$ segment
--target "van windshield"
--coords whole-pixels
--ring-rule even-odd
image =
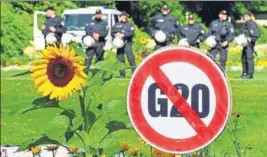
[[[68,28],[66,29],[70,31],[81,30],[85,30],[85,28],[93,19],[95,15],[96,14],[68,14],[64,16],[65,22],[65,27]],[[102,19],[103,18],[106,22],[107,20],[107,15],[103,15]]]

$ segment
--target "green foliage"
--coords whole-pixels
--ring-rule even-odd
[[[135,55],[136,62],[137,64],[141,63],[142,59],[143,61],[142,54],[144,52],[151,52],[154,50],[150,48],[147,45],[149,40],[151,40],[151,38],[148,33],[145,32],[141,29],[136,26],[135,27],[135,35],[133,39],[133,52]]]
[[[146,23],[143,25],[145,26],[147,25],[152,16],[157,14],[160,13],[161,7],[166,4],[170,8],[170,12],[180,23],[181,24],[185,24],[186,22],[186,13],[191,14],[193,14],[195,17],[196,22],[202,22],[201,18],[195,13],[188,10],[185,10],[184,6],[179,2],[177,1],[168,1],[170,2],[164,1],[141,1],[140,4],[140,11],[144,13]]]
[[[2,25],[0,36],[1,34],[1,50],[2,56],[6,56],[8,58],[21,55],[23,54],[23,48],[29,45],[33,37],[33,12],[39,10],[43,10],[49,6],[52,6],[56,8],[56,13],[60,16],[63,10],[70,7],[76,8],[77,6],[75,3],[66,1],[64,2],[41,1],[35,2],[1,2],[1,27]],[[1,60],[2,63],[2,57]]]
[[[260,28],[261,35],[259,39],[257,41],[258,44],[266,44],[267,42],[267,37],[266,39],[267,35],[267,27],[265,26],[258,26],[259,30]]]
[[[16,8],[11,4],[13,3],[6,2],[2,2],[1,5],[1,26],[2,24],[1,33],[1,40],[2,42],[1,49],[3,56],[5,56],[9,57],[21,55],[23,51],[21,50],[29,44],[30,40],[32,37],[32,15],[29,14],[25,11],[18,8]]]
[[[47,135],[42,135],[41,137],[37,139],[33,139],[26,141],[20,145],[19,149],[17,150],[19,151],[23,151],[34,146],[46,144],[57,144],[61,145],[60,144],[58,141],[50,139]]]
[[[115,82],[112,82],[114,74],[125,67],[122,63],[118,62],[114,57],[109,57],[109,54],[106,61],[99,62],[92,67],[89,71],[88,82],[88,87],[81,91],[79,96],[81,113],[77,112],[72,109],[66,109],[59,106],[59,102],[55,100],[50,100],[48,96],[36,99],[33,102],[33,107],[27,109],[22,113],[31,113],[28,111],[32,111],[37,109],[44,110],[49,107],[59,108],[63,111],[50,121],[46,128],[44,133],[48,138],[53,140],[63,145],[77,145],[81,148],[85,149],[87,153],[96,154],[99,147],[97,146],[102,142],[113,133],[123,129],[128,129],[124,122],[120,121],[121,115],[117,116],[117,111],[116,113],[118,107],[126,106],[126,100],[117,99],[116,101],[108,94],[102,95],[103,93],[101,91],[105,86],[111,83],[114,87]],[[100,123],[103,129],[107,129],[98,140],[98,145],[96,145],[92,143],[90,139],[92,135],[90,133],[96,123]],[[104,106],[102,109],[97,109],[93,100]],[[27,149],[27,146],[33,145],[32,140],[19,149]],[[76,141],[73,144],[73,139],[77,138],[80,142],[78,145]],[[104,121],[99,122],[99,119],[104,119]],[[106,76],[108,70],[110,75]],[[110,51],[110,55],[113,53]],[[85,101],[89,99],[89,102]],[[100,128],[94,128],[98,130]]]
[[[64,140],[62,141],[61,140],[70,125],[70,123],[69,118],[63,115],[61,115],[56,117],[47,125],[46,132],[46,136],[47,134],[49,138],[62,142],[65,142]]]
[[[26,109],[21,113],[24,114],[30,111],[32,111],[38,109],[47,108],[52,107],[52,108],[56,107],[60,107],[58,105],[58,101],[54,100],[50,100],[48,96],[43,97],[39,98],[38,98],[33,101],[32,104],[35,106]]]
[[[237,11],[238,11],[242,14],[246,12],[247,11],[258,12],[262,12],[267,11],[267,2],[265,1],[244,1],[240,2],[235,2],[235,5],[234,5]]]
[[[166,4],[170,8],[171,12],[172,15],[182,23],[184,23],[186,19],[185,18],[185,13],[184,9],[180,3],[176,1],[167,2],[165,1],[141,1],[140,4],[140,11],[146,14],[143,16],[145,16],[146,25],[147,25],[150,18],[158,13],[160,13],[161,7]]]

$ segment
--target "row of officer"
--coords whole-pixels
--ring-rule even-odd
[[[134,26],[133,24],[128,22],[128,16],[129,16],[126,12],[122,12],[120,15],[119,22],[118,22],[113,26],[111,30],[111,34],[114,40],[113,39],[113,44],[117,45],[117,58],[120,62],[125,63],[125,53],[126,55],[128,60],[132,68],[132,72],[134,72],[136,66],[135,59],[134,55],[132,51],[132,39],[134,35]],[[86,60],[85,65],[89,68],[91,64],[91,62],[94,56],[96,56],[96,60],[97,62],[103,60],[104,53],[105,39],[105,38],[108,34],[108,30],[109,32],[108,26],[106,22],[102,20],[102,10],[98,9],[95,16],[94,20],[86,27],[86,34],[84,38],[83,37],[84,44],[90,40],[94,42],[86,45],[91,45],[86,50],[88,58]],[[125,77],[125,70],[121,70],[120,73],[120,77]]]
[[[206,33],[200,24],[195,23],[194,17],[191,14],[188,18],[188,24],[180,26],[178,21],[170,14],[170,10],[166,4],[161,9],[161,13],[152,17],[148,25],[148,31],[155,40],[156,41],[156,45],[155,49],[170,45],[175,35],[179,36],[179,44],[182,45],[186,43],[190,46],[199,47],[199,43],[205,40],[213,39],[213,45],[208,54],[213,58],[214,60],[219,53],[219,61],[220,65],[224,70],[226,64],[229,44],[235,37],[235,32],[233,24],[227,21],[227,12],[223,10],[219,12],[219,18],[211,22],[208,33]],[[120,39],[124,42],[121,47],[117,49],[117,59],[124,63],[125,61],[124,55],[125,53],[129,62],[132,67],[132,71],[134,72],[136,64],[132,50],[132,39],[134,35],[134,25],[128,22],[128,15],[126,12],[122,12],[119,22],[114,25],[111,31],[114,39]],[[94,44],[86,50],[88,57],[85,64],[90,67],[93,56],[96,55],[96,61],[102,61],[103,59],[105,40],[104,40],[108,33],[108,27],[106,22],[102,20],[102,11],[97,9],[95,18],[86,28],[86,35],[92,37],[94,41]],[[260,33],[254,21],[251,20],[251,14],[247,13],[245,16],[246,24],[241,29],[241,33],[245,34],[248,43],[243,48],[242,58],[243,70],[242,78],[244,79],[253,78],[254,67],[253,58],[254,47],[256,41],[260,35]],[[55,32],[59,34],[65,31],[62,26],[62,19],[58,20],[53,20],[55,24],[53,25],[55,29],[51,28],[51,20],[52,16],[48,12],[53,9],[48,9],[46,14],[50,16],[49,17],[45,25],[45,29],[43,29],[43,33],[48,32]],[[125,72],[121,70],[120,75],[125,78]],[[53,18],[55,18],[54,14]]]
[[[151,20],[148,26],[148,30],[151,36],[155,38],[157,45],[155,49],[165,46],[170,45],[174,36],[177,35],[179,38],[179,45],[184,45],[191,46],[199,48],[199,43],[207,39],[206,43],[212,46],[208,53],[210,57],[215,60],[216,57],[219,53],[219,62],[220,66],[224,71],[227,60],[229,45],[230,42],[234,40],[235,36],[235,32],[233,24],[227,20],[228,18],[227,11],[223,10],[219,12],[218,19],[213,21],[210,25],[208,32],[206,34],[202,26],[196,23],[192,15],[188,16],[188,25],[180,26],[178,21],[176,21],[174,17],[169,14],[170,10],[166,5],[161,8],[161,13],[151,18]],[[245,34],[245,40],[247,44],[243,45],[242,60],[243,73],[241,76],[242,79],[252,79],[254,71],[254,64],[253,55],[255,43],[260,36],[260,32],[255,22],[251,18],[252,14],[250,12],[243,15],[246,22],[241,28],[241,34]]]
[[[209,32],[206,34],[204,30],[200,24],[195,23],[194,17],[191,14],[188,18],[188,24],[183,26],[179,26],[179,22],[177,22],[173,16],[169,14],[170,11],[166,4],[161,10],[162,13],[152,17],[148,27],[149,32],[151,36],[155,38],[157,44],[156,49],[161,48],[159,47],[170,45],[172,40],[173,36],[177,35],[179,38],[179,44],[182,45],[188,44],[188,46],[199,47],[199,43],[204,40],[208,36],[214,36],[215,38],[216,44],[210,51],[209,53],[214,59],[219,52],[220,57],[219,61],[222,68],[225,69],[225,65],[227,58],[227,51],[229,43],[233,40],[234,36],[234,28],[232,24],[227,21],[227,12],[224,10],[219,13],[219,19],[212,22],[210,26]],[[166,39],[161,41],[160,39]],[[164,34],[160,33],[163,32]]]

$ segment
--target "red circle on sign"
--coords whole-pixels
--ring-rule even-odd
[[[189,153],[200,149],[206,146],[216,139],[223,130],[227,122],[231,109],[230,94],[228,84],[226,78],[223,73],[215,63],[207,56],[196,50],[178,47],[172,47],[168,48],[162,49],[150,56],[138,67],[131,80],[128,91],[128,112],[131,121],[137,131],[142,138],[153,146],[160,150],[172,153]],[[216,104],[215,113],[209,125],[207,127],[200,118],[196,116],[195,112],[187,106],[185,100],[181,100],[184,98],[178,97],[175,99],[170,95],[169,99],[172,99],[179,108],[178,109],[183,116],[196,131],[198,135],[183,139],[174,139],[161,135],[150,126],[145,117],[142,110],[141,97],[142,90],[145,83],[149,76],[152,76],[154,80],[163,81],[158,84],[168,82],[167,78],[163,76],[165,73],[158,72],[161,66],[173,62],[184,62],[196,66],[207,75],[213,87],[214,87]],[[173,87],[166,86],[170,88],[176,88],[171,84],[165,83]],[[168,93],[168,88],[166,89],[160,88]],[[181,110],[185,110],[182,113]]]

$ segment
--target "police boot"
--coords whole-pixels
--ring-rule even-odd
[[[247,77],[246,73],[244,73],[239,77],[242,79],[246,79],[246,75]]]
[[[246,79],[253,79],[253,75],[252,74],[248,74],[247,76],[246,74]]]

